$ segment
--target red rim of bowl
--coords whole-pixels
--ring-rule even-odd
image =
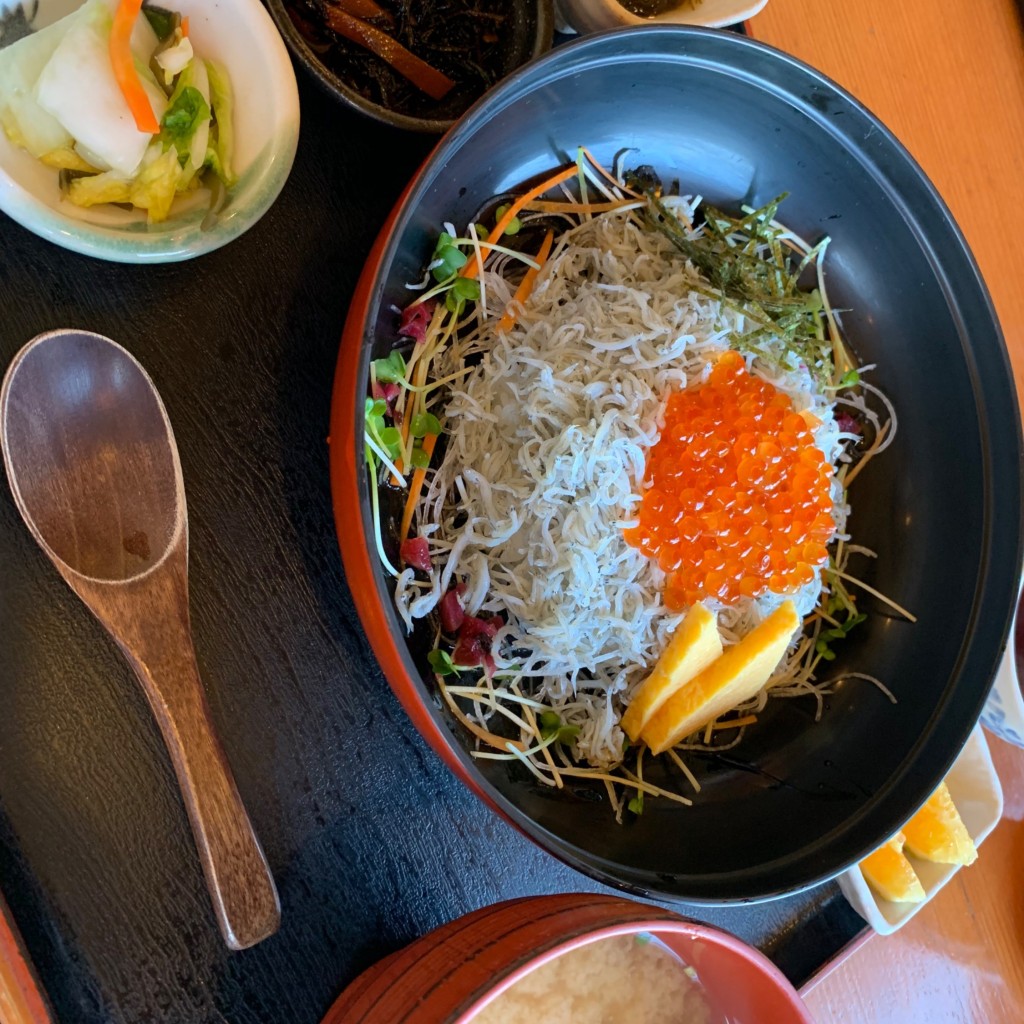
[[[378,661],[390,686],[415,726],[445,763],[473,792],[507,820],[515,824],[472,777],[455,755],[445,734],[424,705],[408,673],[382,603],[376,598],[377,586],[373,552],[367,547],[362,530],[350,528],[351,513],[350,496],[362,487],[356,453],[361,449],[353,410],[366,387],[359,373],[360,359],[345,357],[348,351],[358,352],[364,344],[364,328],[371,304],[372,291],[384,250],[399,214],[422,171],[422,166],[403,191],[381,229],[368,255],[349,308],[340,346],[332,396],[330,435],[330,477],[335,524],[346,577],[358,613]]]

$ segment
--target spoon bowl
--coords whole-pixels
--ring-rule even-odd
[[[17,403],[4,418],[8,472],[17,506],[36,539],[51,558],[76,574],[107,582],[124,581],[155,568],[187,528],[184,486],[172,431],[163,405],[148,375],[124,349],[97,335],[83,332],[57,332],[41,336],[25,348],[11,366],[10,377]]]
[[[167,745],[190,820],[219,927],[230,948],[245,949],[276,931],[281,916],[275,885],[214,730],[195,659],[189,621],[187,575],[187,515],[183,479],[171,424],[153,382],[130,353],[109,339],[89,332],[62,330],[38,336],[17,353],[0,388],[0,437],[6,470],[17,507],[33,535],[63,577],[116,641],[139,679]]]

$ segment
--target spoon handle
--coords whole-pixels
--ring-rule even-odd
[[[277,931],[280,921],[280,906],[275,884],[263,852],[236,787],[226,756],[216,735],[197,666],[189,624],[185,569],[172,558],[146,581],[147,599],[166,612],[157,627],[149,616],[144,629],[132,629],[122,618],[116,631],[108,615],[100,615],[121,646],[144,689],[170,755],[189,818],[217,920],[225,941],[231,949],[246,949]]]

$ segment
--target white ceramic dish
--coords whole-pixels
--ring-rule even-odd
[[[198,54],[219,61],[228,71],[235,96],[235,166],[239,178],[215,219],[184,197],[177,199],[167,222],[148,226],[145,214],[107,205],[83,209],[61,200],[57,173],[12,144],[0,130],[0,209],[26,228],[66,248],[92,256],[125,263],[157,263],[185,260],[220,247],[249,229],[273,203],[290,173],[298,141],[299,107],[295,74],[281,38],[259,0],[174,0],[165,4],[190,18],[190,36]],[[27,29],[43,28],[79,7],[82,0],[0,0],[0,62],[4,47]]]
[[[945,779],[951,796],[975,845],[979,847],[1000,820],[1003,808],[1003,793],[981,726],[977,726]],[[852,868],[839,877],[839,884],[846,899],[874,930],[881,934],[890,934],[900,928],[934,897],[959,870],[959,866],[936,864],[920,860],[908,854],[926,893],[926,900],[916,904],[891,902],[880,898],[870,889],[859,866]]]
[[[703,0],[693,6],[681,0],[679,9],[647,17],[642,17],[632,13],[616,0],[556,0],[556,24],[560,31],[571,31],[586,33],[630,26],[656,23],[697,25],[709,27],[723,27],[741,22],[757,14],[769,0]]]

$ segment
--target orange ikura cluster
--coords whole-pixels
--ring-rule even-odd
[[[791,399],[769,383],[747,372],[742,355],[730,351],[719,357],[705,385],[672,395],[668,402],[661,438],[649,454],[645,475],[650,487],[644,494],[639,512],[639,526],[624,532],[627,542],[656,560],[668,576],[663,600],[675,612],[708,598],[729,603],[742,596],[755,597],[767,591],[789,594],[810,581],[828,558],[826,547],[834,532],[830,486],[832,468],[814,443],[808,421],[794,410]]]

